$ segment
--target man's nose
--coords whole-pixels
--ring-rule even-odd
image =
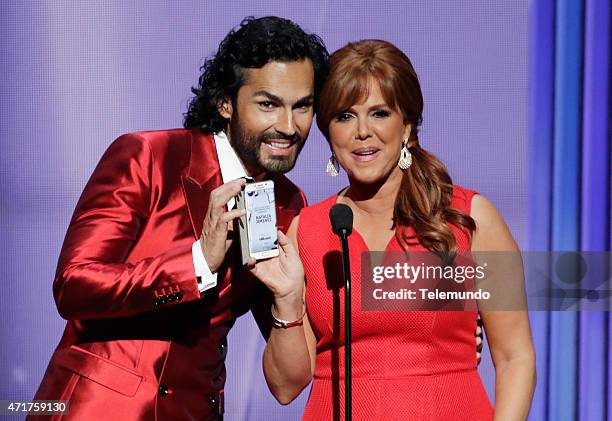
[[[295,119],[292,110],[282,109],[279,114],[276,126],[276,131],[288,137],[291,137],[295,135],[297,131]]]

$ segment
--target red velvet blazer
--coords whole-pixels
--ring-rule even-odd
[[[213,137],[196,130],[178,130],[143,132],[121,136],[106,151],[83,192],[69,226],[59,260],[53,291],[60,315],[68,321],[64,334],[51,359],[35,399],[69,399],[70,414],[62,419],[123,420],[158,419],[162,420],[215,419],[223,412],[223,389],[225,378],[226,337],[236,318],[260,303],[264,313],[269,312],[269,297],[263,285],[240,266],[236,246],[232,248],[219,272],[218,287],[199,295],[190,246],[200,235],[211,190],[221,185],[222,180]],[[291,220],[305,204],[303,193],[284,176],[275,176],[278,227],[286,231]]]

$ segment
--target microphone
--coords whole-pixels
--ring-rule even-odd
[[[349,254],[348,237],[352,232],[353,222],[353,213],[350,207],[344,204],[334,204],[330,210],[330,220],[333,232],[340,237],[342,246],[342,252],[343,272],[345,288],[344,294],[345,320],[344,326],[345,344],[345,421],[352,421],[352,348],[351,337],[352,325],[351,321],[352,317],[351,302],[351,278]]]
[[[330,210],[330,218],[332,229],[335,235],[343,236],[347,236],[352,233],[353,219],[353,215],[352,211],[350,207],[344,204],[334,204]]]

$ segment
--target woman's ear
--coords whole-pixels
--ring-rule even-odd
[[[409,139],[412,130],[412,126],[411,124],[407,124],[404,130],[404,134],[402,138],[402,140]]]
[[[219,100],[217,103],[217,110],[222,117],[230,121],[233,113],[233,108],[231,100],[228,98],[224,98],[223,100]]]

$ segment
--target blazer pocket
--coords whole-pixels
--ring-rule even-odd
[[[61,355],[58,355],[58,365],[66,369],[112,390],[129,397],[134,397],[142,380],[142,376],[131,370],[83,349],[73,345],[69,348],[63,350]]]

